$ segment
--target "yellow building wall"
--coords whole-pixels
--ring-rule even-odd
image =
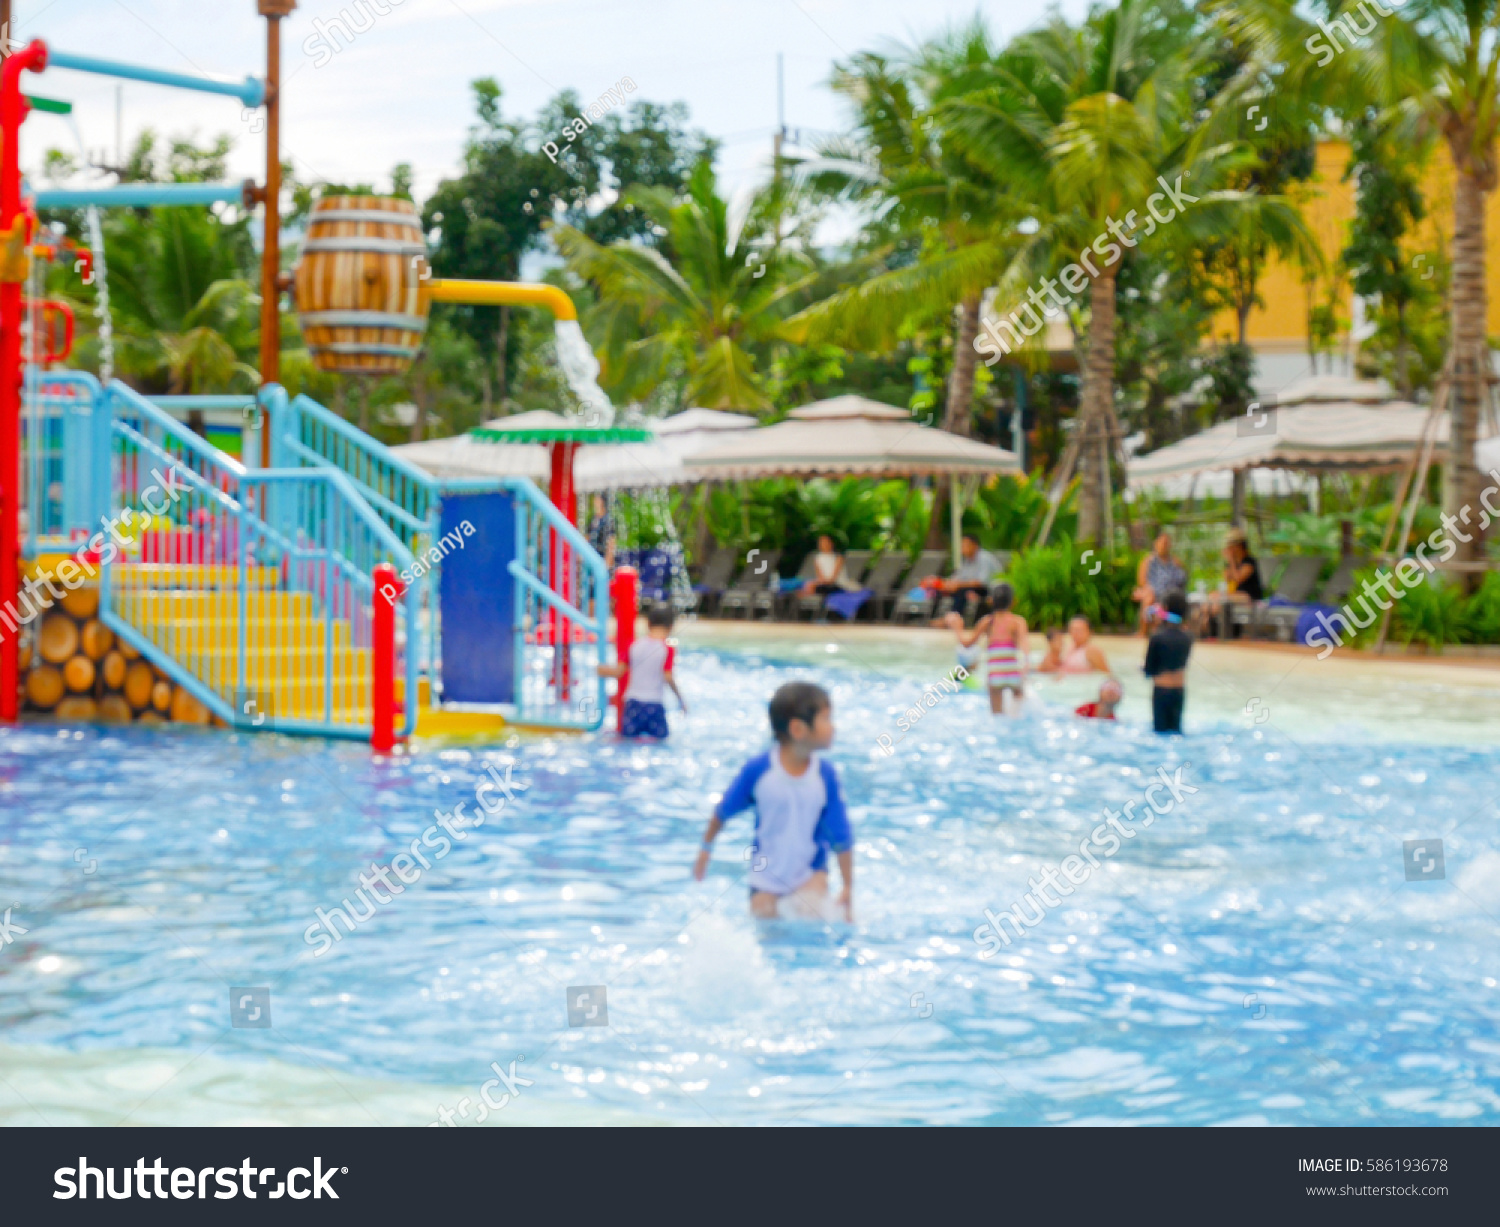
[[[1355,209],[1355,182],[1343,179],[1350,155],[1348,142],[1328,139],[1317,144],[1314,177],[1297,187],[1294,197],[1319,244],[1329,271],[1335,269],[1348,240]],[[1312,301],[1300,268],[1274,259],[1264,271],[1258,287],[1265,306],[1253,309],[1247,321],[1247,339],[1254,348],[1267,351],[1306,351],[1309,308],[1326,299],[1327,275],[1310,291],[1316,296]],[[1429,214],[1409,241],[1413,251],[1448,247],[1452,233],[1453,199],[1453,167],[1445,145],[1439,141],[1429,157],[1422,190]],[[1489,333],[1500,337],[1500,191],[1489,194],[1486,211],[1486,260]],[[1237,326],[1233,311],[1216,315],[1212,332],[1216,339],[1234,338]],[[1340,291],[1340,318],[1346,331],[1351,320],[1352,293],[1345,279]]]

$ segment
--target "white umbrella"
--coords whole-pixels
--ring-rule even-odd
[[[1156,485],[1187,474],[1240,471],[1255,468],[1341,469],[1390,470],[1408,463],[1420,447],[1430,410],[1403,401],[1374,407],[1345,401],[1310,403],[1251,412],[1129,462],[1129,485],[1137,488]],[[1434,455],[1441,456],[1447,449],[1449,420],[1445,413],[1435,423]]]
[[[983,475],[1020,472],[1014,453],[940,430],[928,428],[913,420],[909,412],[851,394],[793,410],[786,421],[756,430],[740,432],[685,459],[685,470],[699,480],[747,479],[781,475],[804,476],[835,475],[898,476],[931,475]]]
[[[649,443],[583,444],[575,462],[575,484],[580,491],[587,492],[615,489],[635,489],[688,484],[701,479],[685,470],[684,460],[733,433],[747,431],[759,423],[751,416],[693,407],[668,418],[646,422],[656,438]]]
[[[468,434],[453,437],[403,444],[390,449],[397,455],[433,476],[447,478],[476,477],[527,477],[544,485],[549,479],[550,467],[546,449],[538,444],[498,444],[476,439]]]

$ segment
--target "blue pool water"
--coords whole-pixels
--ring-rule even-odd
[[[888,755],[878,747],[925,681],[857,669],[795,669],[756,657],[696,650],[678,665],[693,709],[665,746],[624,744],[611,737],[517,737],[493,749],[431,747],[382,763],[361,746],[215,732],[61,730],[39,723],[0,733],[0,902],[28,932],[0,948],[0,1038],[21,1066],[109,1068],[147,1050],[168,1069],[156,1103],[172,1103],[193,1063],[251,1087],[298,1065],[327,1075],[334,1120],[422,1124],[513,1062],[531,1085],[492,1121],[631,1116],[688,1123],[1500,1123],[1500,852],[1493,801],[1500,751],[1282,735],[1275,726],[1221,727],[1166,741],[1137,726],[1076,721],[1060,707],[997,724],[977,693],[946,695]],[[765,698],[791,676],[819,679],[834,693],[838,763],[858,837],[854,926],[750,921],[743,878],[748,817],[730,823],[705,884],[688,874],[710,803],[742,761],[766,743]],[[1112,806],[1139,799],[1161,766],[1199,789],[1115,854],[1024,939],[986,960],[972,935],[987,908],[1010,907],[1035,873],[1066,858]],[[354,894],[356,875],[408,848],[441,810],[472,800],[487,763],[507,764],[525,792],[321,958],[303,938],[315,912]],[[270,986],[272,1028],[230,1028],[229,986]],[[1445,880],[1406,882],[1402,841],[1443,839]],[[605,985],[609,1027],[568,1027],[567,987]],[[365,1099],[370,1086],[453,1088],[406,1111]],[[29,1119],[7,1073],[0,1108],[8,1122]]]

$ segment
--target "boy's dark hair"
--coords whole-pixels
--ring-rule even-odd
[[[1166,595],[1163,601],[1163,608],[1169,613],[1180,617],[1186,617],[1188,610],[1188,605],[1186,594],[1180,590],[1173,590]]]
[[[993,609],[998,612],[1009,611],[1014,598],[1014,591],[1012,585],[1007,582],[1000,582],[992,589],[990,598]]]
[[[804,682],[791,682],[778,687],[769,704],[769,715],[773,733],[777,741],[783,743],[790,737],[790,724],[793,719],[802,720],[810,727],[820,711],[831,708],[831,698],[820,685]]]
[[[647,621],[648,627],[671,630],[675,620],[675,612],[669,603],[657,603],[647,612]]]

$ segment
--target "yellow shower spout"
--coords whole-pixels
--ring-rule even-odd
[[[431,301],[493,306],[534,306],[547,308],[557,320],[575,321],[578,317],[572,299],[562,290],[550,284],[454,279],[431,279],[422,283],[421,293]]]

